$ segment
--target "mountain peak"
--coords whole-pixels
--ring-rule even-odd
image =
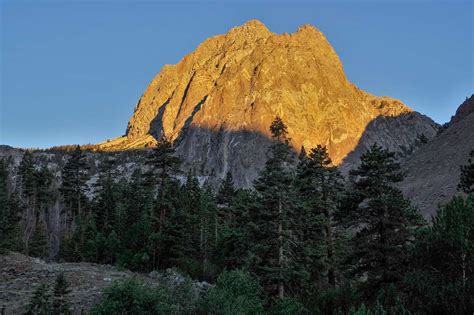
[[[246,36],[250,35],[254,37],[266,37],[272,34],[266,26],[260,21],[256,19],[252,19],[254,20],[250,20],[243,24],[239,26],[237,26],[231,29],[227,34],[229,36],[236,36],[234,35],[241,36],[243,33],[245,37]]]
[[[252,19],[237,27],[237,28],[241,28],[244,27],[250,29],[257,29],[268,30],[264,23],[257,19]]]
[[[271,137],[268,128],[275,116],[280,116],[287,126],[293,147],[297,150],[303,146],[309,149],[319,144],[326,145],[334,163],[339,164],[358,144],[369,123],[379,117],[393,117],[407,114],[413,111],[399,101],[386,97],[376,97],[359,89],[347,80],[337,54],[321,32],[311,25],[304,25],[294,34],[275,34],[268,30],[264,24],[257,20],[253,20],[233,28],[224,35],[219,35],[207,40],[175,65],[166,66],[152,81],[140,99],[128,124],[126,136],[98,145],[103,149],[119,149],[148,146],[165,136],[175,142],[180,153],[194,168],[222,175],[231,170],[240,184],[249,185],[265,161],[265,152]],[[409,147],[419,134],[413,130],[413,134],[404,138],[404,145]],[[428,138],[433,130],[422,130]]]
[[[321,33],[317,28],[310,24],[304,24],[300,26],[299,27],[297,31],[298,32],[312,32]]]

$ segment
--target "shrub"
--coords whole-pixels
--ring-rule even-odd
[[[154,286],[147,284],[140,280],[136,279],[130,279],[117,282],[104,290],[104,294],[102,300],[91,309],[91,314],[102,314],[100,315],[112,314],[195,314],[198,304],[198,297],[194,292],[191,282],[187,280],[173,288],[162,286]]]
[[[309,313],[299,301],[293,298],[282,298],[284,299],[279,299],[275,301],[273,305],[270,313],[276,315],[292,315],[309,314]]]
[[[235,270],[233,271],[225,271],[218,277],[216,286],[209,290],[204,306],[206,313],[213,314],[220,314],[224,315],[231,314],[263,314],[263,303],[261,297],[261,288],[257,280],[251,276],[249,272],[241,270]]]

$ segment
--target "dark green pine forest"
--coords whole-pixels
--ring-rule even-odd
[[[180,161],[170,141],[164,139],[147,155],[147,171],[137,169],[129,179],[119,175],[114,156],[109,156],[98,165],[98,177],[91,188],[87,183],[90,177],[85,153],[77,146],[62,169],[60,184],[47,168],[36,164],[31,153],[26,150],[14,180],[10,173],[12,160],[0,159],[0,245],[2,251],[11,250],[46,259],[51,251],[45,222],[53,207],[61,207],[59,226],[62,232],[58,254],[53,259],[60,262],[90,262],[114,265],[141,273],[172,268],[189,277],[215,284],[196,304],[186,305],[190,298],[185,294],[171,294],[163,289],[147,287],[137,279],[116,283],[106,290],[100,303],[93,308],[93,314],[433,314],[474,314],[474,150],[460,169],[459,195],[440,207],[430,222],[426,221],[396,186],[404,177],[394,154],[375,144],[361,156],[360,165],[344,178],[328,156],[327,147],[303,148],[298,156],[290,146],[285,124],[278,116],[269,128],[274,140],[268,151],[269,158],[251,189],[235,188],[230,172],[217,188],[200,183],[193,169],[183,175]],[[43,285],[32,299],[31,314],[67,313],[44,303],[50,298]],[[65,280],[60,278],[57,290],[67,294]]]

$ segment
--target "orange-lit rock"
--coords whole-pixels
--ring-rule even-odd
[[[307,149],[319,144],[327,145],[334,163],[340,163],[356,147],[368,124],[376,118],[382,116],[412,115],[412,110],[399,101],[388,97],[376,97],[361,90],[346,79],[340,59],[334,50],[321,32],[312,26],[304,25],[294,33],[277,34],[270,31],[259,21],[253,20],[232,29],[228,33],[209,38],[175,65],[166,65],[152,81],[142,95],[128,124],[126,136],[98,145],[102,149],[123,149],[151,145],[163,135],[177,141],[178,150],[189,166],[202,173],[222,176],[229,170],[234,172],[240,184],[247,185],[254,179],[258,170],[264,163],[269,134],[268,127],[276,115],[280,116],[287,125],[292,144],[298,150],[303,144]],[[410,130],[405,145],[409,147],[422,131],[429,137],[434,136],[436,125],[429,119],[417,114],[417,130]]]

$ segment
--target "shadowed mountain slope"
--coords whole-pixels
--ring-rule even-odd
[[[460,106],[455,115],[440,134],[416,151],[403,163],[403,167],[407,175],[401,187],[406,197],[410,197],[424,215],[428,217],[435,214],[439,203],[444,203],[457,193],[456,189],[459,182],[460,174],[460,165],[466,164],[471,150],[474,150],[474,94]]]

